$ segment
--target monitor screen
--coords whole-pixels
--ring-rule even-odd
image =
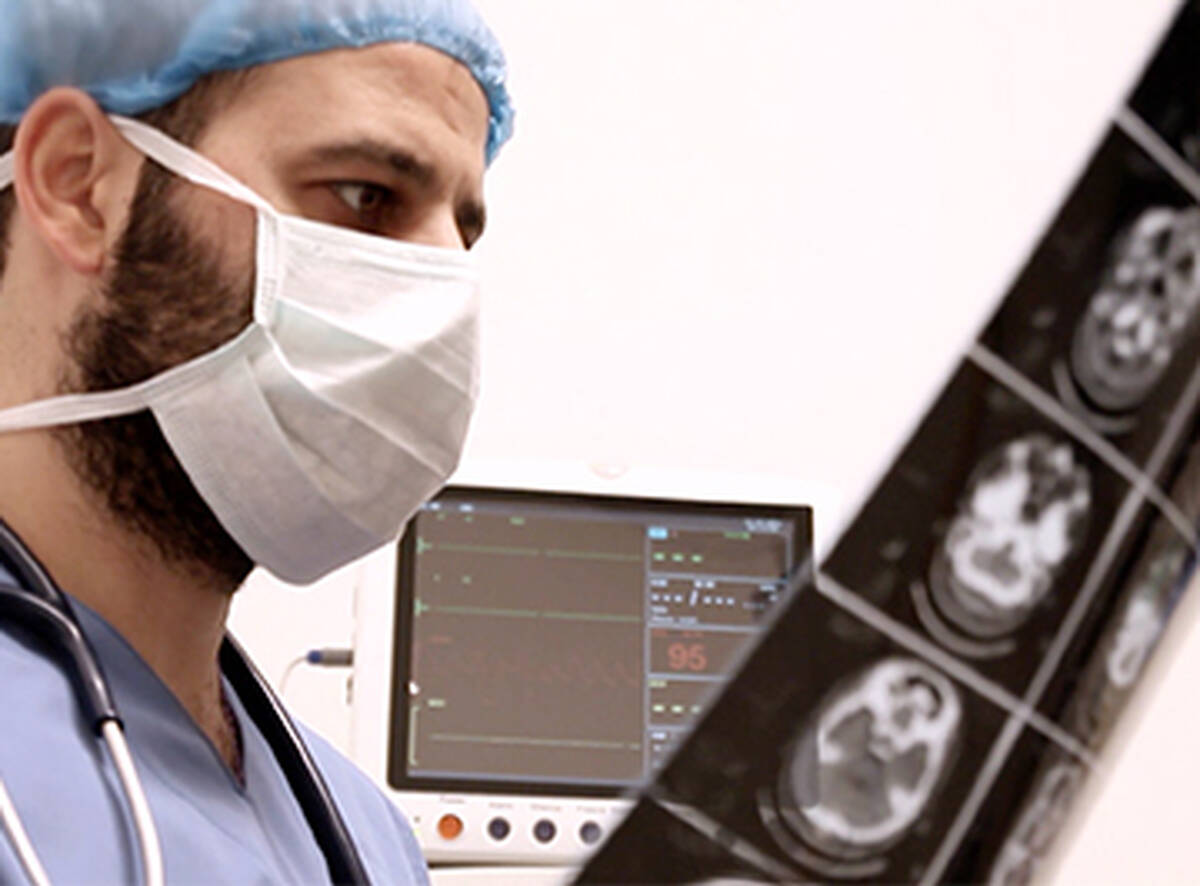
[[[394,789],[618,796],[653,773],[692,724],[756,636],[764,615],[785,591],[791,571],[810,557],[812,528],[809,508],[672,502],[503,490],[451,488],[417,512],[399,547],[395,645],[388,779]]]

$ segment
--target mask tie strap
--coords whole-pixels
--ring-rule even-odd
[[[136,120],[112,115],[111,120],[127,141],[147,156],[161,164],[175,174],[191,182],[252,206],[274,217],[277,213],[273,206],[251,189],[204,156],[177,142],[161,132]]]
[[[251,325],[232,340],[207,354],[128,387],[111,390],[59,395],[0,410],[0,434],[55,427],[129,415],[152,408],[161,395],[185,388],[202,380],[206,364],[225,363],[237,359],[243,351],[259,347],[260,331]]]
[[[273,207],[252,190],[201,155],[178,143],[153,128],[132,119],[115,116],[110,118],[116,127],[128,141],[142,152],[178,175],[198,185],[217,191],[237,200],[274,214]],[[11,151],[0,157],[0,192],[12,185],[15,177],[15,152]]]
[[[125,389],[115,391],[62,395],[17,406],[0,412],[0,433],[5,433],[48,428],[128,415],[141,411],[146,408],[146,402],[136,394],[131,396]]]
[[[256,296],[254,300],[254,320],[265,326],[271,317],[281,275],[277,228],[280,216],[271,204],[250,188],[203,155],[181,144],[160,131],[134,119],[113,115],[109,119],[129,143],[176,175],[196,185],[224,195],[258,210],[258,242]]]

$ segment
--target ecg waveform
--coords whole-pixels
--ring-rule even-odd
[[[691,725],[741,647],[753,638],[763,613],[777,593],[788,560],[790,523],[749,514],[683,517],[582,507],[568,513],[472,496],[464,500],[443,499],[422,511],[410,529],[412,643],[407,697],[408,773],[423,777],[460,776],[594,781],[607,785],[634,785],[665,758],[675,734]]]
[[[531,748],[561,748],[580,749],[592,751],[618,751],[639,750],[641,746],[637,741],[629,743],[571,739],[537,739],[526,736],[488,735],[440,733],[430,735],[431,740],[437,742]]]
[[[456,683],[474,686],[479,693],[489,687],[509,687],[503,694],[511,696],[515,689],[522,686],[591,689],[602,687],[617,689],[638,689],[642,682],[640,662],[617,658],[597,652],[578,649],[549,661],[541,649],[527,648],[466,647],[449,636],[432,636],[418,647],[414,675],[419,681],[424,674],[435,675],[437,684]]]
[[[639,616],[614,614],[602,612],[581,612],[504,608],[493,608],[464,605],[430,605],[419,599],[413,608],[418,618],[426,614],[464,616],[476,616],[488,618],[504,618],[545,619],[553,621],[573,621],[640,624],[642,620]]]

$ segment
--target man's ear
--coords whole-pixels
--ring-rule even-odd
[[[103,271],[107,257],[125,229],[129,205],[142,161],[141,155],[125,142],[93,99],[78,89],[59,87],[45,93],[23,114],[15,141],[14,188],[23,219],[36,231],[47,248],[65,265],[81,275],[97,276]]]

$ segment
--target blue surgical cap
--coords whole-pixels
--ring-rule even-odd
[[[468,0],[0,0],[0,122],[15,123],[42,92],[61,84],[87,90],[107,112],[133,116],[161,106],[184,94],[200,77],[216,71],[238,69],[320,51],[390,42],[415,42],[440,50],[465,65],[483,88],[491,108],[486,159],[490,162],[512,131],[513,112],[506,86],[506,63],[499,43]]]

